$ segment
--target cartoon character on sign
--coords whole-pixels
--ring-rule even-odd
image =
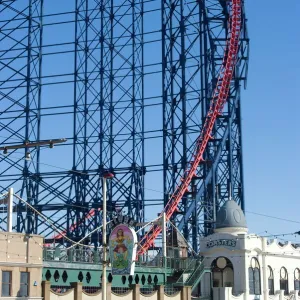
[[[136,242],[137,238],[134,230],[126,225],[120,224],[114,228],[110,236],[109,243],[110,256],[112,269],[112,274],[123,275],[127,274],[132,275],[134,266],[133,260],[135,256],[136,252]]]
[[[125,237],[123,229],[118,229],[117,234],[115,241],[117,244],[113,251],[114,253],[114,258],[116,259],[127,260],[128,250],[124,243],[125,243],[125,239],[128,241],[128,237]]]

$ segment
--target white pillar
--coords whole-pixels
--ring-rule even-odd
[[[243,258],[244,260],[244,268],[241,268],[241,271],[244,271],[244,300],[248,300],[249,292],[249,283],[248,266],[249,268],[248,262],[249,264],[247,257],[247,253],[245,253]],[[246,249],[245,245],[244,244],[244,249]]]
[[[268,275],[268,267],[266,261],[266,246],[267,242],[266,238],[262,238],[262,277],[263,289],[262,287],[263,292],[264,300],[268,300],[269,296],[268,281],[267,277]]]
[[[284,290],[280,290],[279,296],[279,300],[284,300],[285,299]]]
[[[167,235],[166,232],[166,216],[165,212],[164,212],[161,219],[162,225],[162,250],[163,258],[166,258],[167,256],[167,250],[166,235]]]
[[[12,232],[12,222],[13,204],[13,188],[9,188],[8,194],[7,197],[7,232]]]
[[[107,215],[106,208],[106,195],[107,191],[106,180],[105,176],[103,176],[103,209],[102,220],[103,224],[102,231],[102,240],[103,250],[102,269],[103,272],[102,277],[102,300],[106,300],[106,286],[107,282],[106,273],[106,213]]]

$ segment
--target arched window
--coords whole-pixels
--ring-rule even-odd
[[[248,269],[249,279],[249,293],[252,295],[261,295],[260,275],[260,266],[258,261],[256,258],[252,258]]]
[[[287,295],[288,295],[289,291],[288,284],[288,274],[286,268],[282,267],[280,270],[280,290],[284,290],[284,294]]]
[[[220,258],[215,259],[212,264],[213,282],[213,287],[233,287],[234,283],[234,275],[232,263],[227,258],[223,257],[218,257]]]
[[[294,289],[297,290],[298,290],[298,294],[300,294],[300,272],[299,268],[296,268],[294,272]]]
[[[274,295],[274,277],[272,268],[269,265],[268,268],[268,283],[269,295]]]

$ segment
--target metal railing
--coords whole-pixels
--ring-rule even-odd
[[[96,250],[89,248],[79,248],[75,249],[56,248],[45,247],[43,251],[43,261],[56,261],[74,263],[100,264],[102,260],[102,250]],[[197,264],[197,259],[193,257],[183,257],[179,258],[167,257],[163,257],[159,255],[154,256],[145,256],[140,260],[136,262],[136,266],[143,267],[149,267],[162,268],[173,269],[179,271],[186,270],[191,271],[195,269]]]
[[[44,248],[43,253],[43,257],[44,261],[55,261],[75,263],[76,262],[93,264],[98,263],[100,264],[102,255],[102,252],[98,250],[86,249],[81,248],[79,249],[74,249],[52,248]]]
[[[91,294],[96,294],[100,292],[101,290],[101,285],[97,286],[83,286],[82,289],[85,293],[89,294],[93,295]]]
[[[164,293],[167,295],[172,296],[179,293],[180,292],[180,288],[178,287],[173,286],[175,285],[170,284],[169,285],[165,285],[164,288]]]
[[[167,257],[158,256],[154,257],[149,257],[145,256],[143,260],[138,260],[140,261],[136,262],[136,266],[147,267],[156,267],[172,269],[180,271],[183,270],[194,270],[196,266],[197,260],[196,258],[190,257],[179,258]]]
[[[70,286],[55,285],[51,285],[50,290],[58,294],[62,294],[66,293],[73,288]]]
[[[180,285],[186,284],[185,283],[188,279],[189,281],[190,276],[194,273],[197,268],[202,265],[201,260],[199,259],[193,259],[195,260],[190,260],[186,262],[186,265],[181,275],[178,279],[176,283]]]

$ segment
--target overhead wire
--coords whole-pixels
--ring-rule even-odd
[[[249,211],[244,211],[247,213],[253,214],[261,216],[275,219],[288,222],[300,224],[300,221],[297,221],[293,220],[280,217],[274,216],[272,216],[268,215],[255,212]]]
[[[271,218],[288,222],[300,224],[300,222],[298,221],[293,220],[269,215],[255,212],[251,211],[245,211],[245,213],[248,213],[257,215],[265,217]],[[115,180],[124,186],[131,187],[128,185],[123,184],[120,180],[119,180],[115,177],[112,179]],[[144,189],[159,193],[164,194],[163,192],[155,189]],[[3,197],[8,194],[6,193],[2,194],[1,193],[0,197]],[[63,168],[56,166],[52,165],[50,165],[54,167],[63,169]],[[82,174],[86,174],[78,171],[73,171],[76,172],[80,173]],[[74,170],[65,169],[65,170],[72,171]],[[71,206],[76,207],[76,205],[72,205],[71,203]],[[12,158],[16,158],[20,159],[18,157],[14,157]],[[44,164],[42,163],[40,162],[40,164]],[[72,242],[76,243],[75,241]],[[24,160],[26,160],[25,157]],[[47,165],[49,165],[48,163]],[[81,206],[80,208],[82,208]],[[86,209],[88,209],[87,207]]]
[[[270,218],[271,218],[283,221],[300,224],[300,221],[293,220],[280,217],[264,214],[251,211],[245,211],[245,213],[248,213],[265,217]],[[112,179],[115,180],[124,186],[131,187],[128,185],[123,184],[120,180],[119,180],[115,177]],[[148,190],[159,193],[164,194],[163,192],[155,189],[146,189]],[[3,197],[7,195],[7,193],[3,193],[5,194],[1,194],[0,197]],[[75,207],[76,207],[76,205],[70,204],[70,206]],[[60,167],[54,166],[55,167],[59,168]],[[25,157],[24,160],[26,160]],[[80,173],[83,174],[85,173]],[[81,206],[80,208],[82,208]],[[87,207],[86,209],[88,209]]]
[[[75,244],[76,243],[81,246],[88,247],[89,247],[91,248],[95,246],[89,246],[84,244],[80,244],[80,243],[73,240],[66,236],[65,232],[64,232],[55,226],[52,221],[37,210],[25,200],[21,198],[21,197],[16,194],[14,194],[15,197],[24,203],[37,214],[42,218],[57,232],[61,235],[63,236],[63,238],[70,242]],[[86,238],[85,236],[84,239]]]
[[[239,236],[239,237],[235,237],[236,241],[243,239],[259,238],[274,237],[290,235],[294,235],[296,234],[300,235],[300,231],[297,232],[289,233],[271,234],[267,236],[248,235],[244,237]],[[64,238],[75,244],[65,249],[67,250],[72,248],[78,245],[90,248],[94,246],[90,246],[80,243],[84,240],[90,235],[101,228],[103,226],[101,225],[88,234],[80,240],[81,241],[76,242],[72,240],[67,237]],[[54,227],[55,230],[61,234],[63,234],[58,228],[51,223],[51,221],[36,210],[26,201],[17,195],[15,193],[14,196],[18,199],[22,201],[42,217],[46,222],[50,223],[51,227]],[[176,226],[170,222],[169,223],[181,236],[195,255],[197,255],[197,254],[192,248],[189,244],[188,242]],[[155,219],[146,224],[143,228],[144,228],[155,222],[159,217]],[[269,255],[282,255],[282,253],[277,254],[271,253],[268,252]],[[283,252],[287,254],[290,253],[292,254],[296,252]],[[279,246],[284,247],[284,244]],[[299,252],[300,254],[300,251],[296,251]],[[110,223],[109,221],[108,224]]]
[[[293,220],[285,218],[269,215],[255,212],[251,211],[245,211],[245,213],[247,213],[257,215],[264,217],[271,218],[283,221],[300,224],[300,221]],[[47,164],[40,162],[38,163],[57,168],[62,169],[63,169],[70,172],[74,172],[82,174],[86,174],[85,173],[78,171],[71,170],[53,165]],[[147,190],[158,193],[162,194],[166,194],[165,193],[159,190],[146,188],[144,189]],[[128,185],[123,183],[115,177],[113,179],[122,185],[128,187],[132,186],[133,185]],[[8,194],[6,193],[0,195],[1,198],[6,196]],[[10,157],[18,159],[20,159],[19,157],[13,156],[10,155]],[[70,242],[78,244],[79,243],[70,239]],[[271,235],[274,236],[279,236],[283,234],[278,234],[276,235]],[[71,205],[69,206],[76,207],[76,205],[69,204]],[[58,229],[56,229],[57,232],[62,232]],[[293,235],[295,233],[289,233],[289,235]],[[43,148],[40,150],[44,150],[47,148]],[[26,157],[22,159],[26,160]],[[147,225],[143,227],[143,228],[148,226]],[[45,217],[48,221],[49,219]],[[284,234],[282,235],[286,235],[288,234]],[[33,209],[35,208],[30,207]],[[151,224],[151,222],[148,223]],[[29,205],[27,202],[26,203]]]
[[[3,193],[5,194],[0,194],[0,196],[1,198],[7,196],[8,193]]]
[[[190,245],[188,241],[187,241],[183,235],[175,225],[171,222],[168,223],[179,233],[179,234],[183,239],[188,246],[191,251],[196,255],[198,255]]]
[[[74,170],[54,165],[41,162],[40,161],[38,162],[24,158],[21,158],[16,156],[10,155],[6,155],[2,153],[0,153],[0,155],[4,156],[5,157],[14,158],[20,160],[30,161],[33,163],[37,163],[43,165],[49,166],[55,168],[67,171],[71,173],[77,173],[83,175],[87,175],[87,173]],[[122,183],[122,182],[115,177],[113,177],[113,180],[115,180],[123,186],[127,187],[131,187],[133,184],[130,185]],[[149,188],[145,188],[143,189],[162,194],[166,194],[163,192],[155,189]],[[24,154],[20,152],[14,152],[16,153]],[[45,148],[43,148],[43,150],[48,149],[47,147]],[[101,177],[103,176],[99,176],[99,179],[103,178]]]

